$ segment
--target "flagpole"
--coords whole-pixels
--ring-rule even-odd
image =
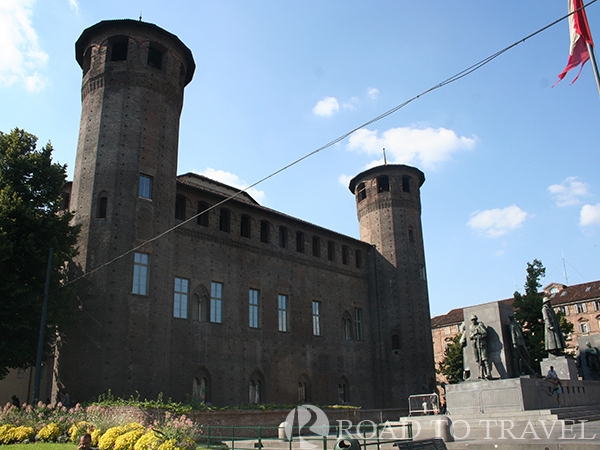
[[[593,47],[588,41],[586,44],[595,79],[599,95],[600,97],[600,75]],[[588,28],[590,36],[590,40],[593,42],[591,34],[591,29],[589,29],[589,21],[588,24]],[[582,4],[584,15],[585,13],[585,4],[582,0]]]

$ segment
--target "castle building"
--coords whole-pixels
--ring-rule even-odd
[[[75,400],[86,400],[109,390],[116,396],[140,395],[152,399],[160,393],[177,401],[193,398],[218,405],[258,403],[345,403],[380,408],[405,406],[409,395],[432,391],[435,379],[421,218],[420,189],[425,177],[420,170],[404,165],[385,165],[366,170],[351,180],[349,188],[355,198],[360,229],[360,241],[262,206],[247,193],[192,172],[177,177],[178,128],[185,86],[191,81],[196,67],[191,52],[176,36],[152,24],[130,20],[103,21],[85,30],[76,43],[76,58],[83,71],[81,123],[73,183],[69,187],[69,208],[81,230],[74,275],[81,321],[62,336],[57,362],[58,380]]]

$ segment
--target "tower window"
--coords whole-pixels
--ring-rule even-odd
[[[387,192],[390,190],[389,183],[389,178],[386,174],[385,176],[381,176],[377,178],[377,189],[379,193],[382,192]]]
[[[357,187],[357,196],[358,202],[359,202],[365,199],[367,195],[366,192],[366,188],[364,183],[360,183]]]
[[[197,224],[206,227],[210,226],[209,225],[209,218],[207,208],[208,210],[208,204],[205,202],[199,201],[197,204],[197,213],[201,215],[197,215]]]
[[[99,198],[98,197],[97,214],[97,218],[103,219],[107,217],[107,211],[108,199],[105,194],[101,194]]]
[[[110,61],[126,61],[127,59],[128,43],[128,39],[129,38],[125,37],[113,42],[111,46],[111,50]]]
[[[90,46],[85,52],[83,58],[83,62],[82,66],[83,74],[84,75],[88,72],[91,66],[91,55],[92,49]]]
[[[134,264],[132,293],[140,295],[147,295],[148,281],[149,259],[149,255],[145,253],[140,253],[136,252],[134,255]]]
[[[251,238],[251,220],[250,216],[246,215],[242,215],[241,217],[240,234],[242,237]]]
[[[162,68],[162,64],[163,52],[157,48],[153,46],[152,45],[149,49],[148,54],[147,64],[152,67],[156,68],[160,70]]]
[[[152,177],[148,176],[149,175],[140,174],[139,181],[139,188],[138,193],[139,197],[148,199],[152,199]]]
[[[395,333],[391,335],[391,346],[393,353],[397,355],[399,352],[401,348],[401,342],[399,334]]]
[[[175,218],[181,220],[185,220],[186,218],[186,197],[182,195],[177,195],[176,197],[175,212]]]
[[[408,231],[408,236],[410,244],[415,242],[414,233],[413,229],[411,227]]]
[[[270,224],[268,221],[262,220],[261,223],[260,234],[260,238],[261,242],[265,243],[269,243],[270,241]]]
[[[402,191],[405,192],[410,193],[410,177],[406,176],[403,176],[402,179]]]

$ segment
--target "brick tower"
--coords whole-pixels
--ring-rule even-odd
[[[404,165],[382,165],[362,172],[351,180],[349,188],[356,198],[361,240],[370,243],[375,250],[370,262],[373,272],[372,282],[370,287],[374,366],[376,383],[381,389],[376,394],[376,402],[386,407],[406,406],[409,395],[433,391],[435,382],[434,364],[421,218],[420,188],[426,178],[419,169]]]
[[[174,35],[152,24],[131,20],[111,20],[100,22],[86,29],[76,43],[76,58],[83,71],[81,121],[70,207],[75,215],[75,223],[80,225],[79,254],[75,262],[80,273],[89,273],[76,287],[83,321],[65,335],[66,343],[59,359],[60,381],[69,389],[73,386],[72,398],[86,399],[112,388],[115,395],[130,395],[136,388],[150,396],[160,392],[168,376],[166,366],[154,363],[167,357],[169,350],[169,303],[160,304],[150,299],[167,298],[173,295],[169,287],[155,281],[156,274],[169,275],[172,257],[168,237],[132,251],[136,247],[170,228],[174,223],[179,122],[183,103],[184,87],[191,81],[195,68],[191,51]]]

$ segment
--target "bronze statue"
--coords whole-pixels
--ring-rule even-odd
[[[564,338],[560,329],[559,321],[554,310],[550,304],[550,299],[544,296],[542,311],[545,327],[545,349],[550,353],[556,355],[560,355],[566,346]]]
[[[491,366],[488,358],[487,345],[487,329],[484,323],[479,321],[477,316],[474,313],[471,317],[471,324],[469,330],[469,339],[473,342],[473,346],[476,360],[479,366],[479,378],[491,379]]]
[[[600,350],[597,348],[592,346],[590,342],[586,342],[586,348],[584,352],[586,365],[589,369],[591,376],[591,380],[600,380]]]
[[[516,321],[513,314],[509,314],[509,330],[512,346],[513,369],[516,376],[522,375],[526,372],[530,374],[535,374],[529,363],[530,357],[525,341],[521,327]]]

